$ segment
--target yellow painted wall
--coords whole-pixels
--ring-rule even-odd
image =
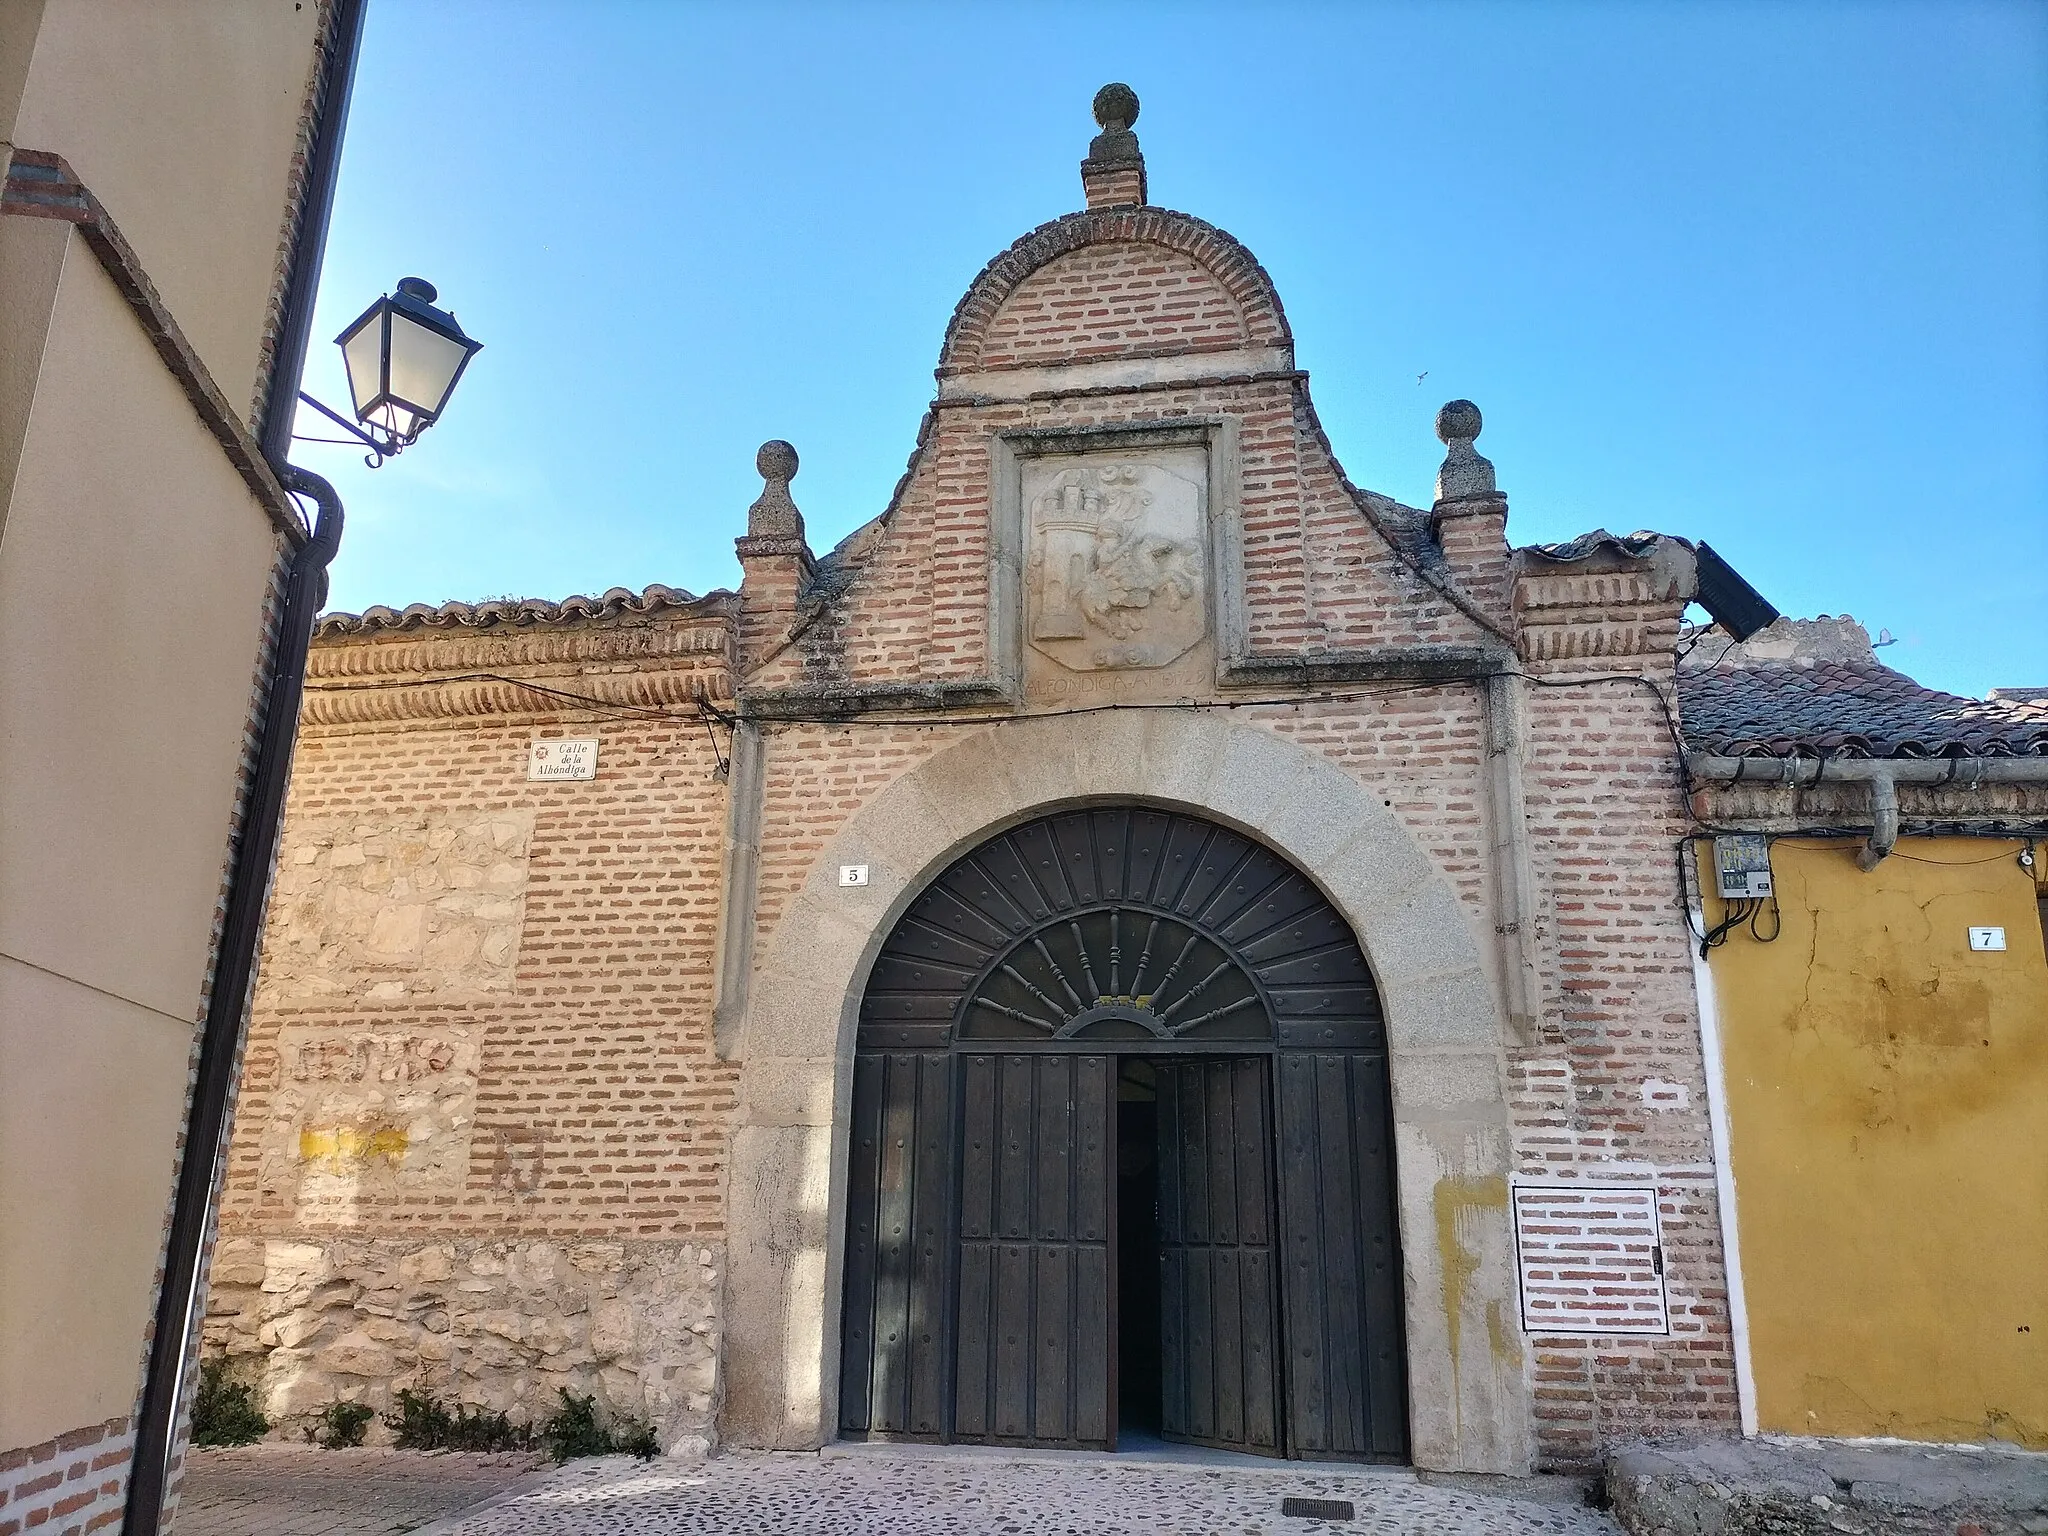
[[[1760,1429],[1764,1431],[1962,1441],[1997,1439],[2048,1449],[2048,969],[2034,878],[2018,864],[2018,841],[1907,838],[1871,873],[1857,868],[1854,842],[1776,841],[1771,855],[1783,927],[1775,943],[1759,943],[1743,928],[1710,955],[1723,1050],[1736,1202]],[[2004,926],[2004,953],[1971,952],[1968,927]]]

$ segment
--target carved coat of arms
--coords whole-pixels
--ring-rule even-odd
[[[1207,630],[1202,485],[1162,464],[1133,460],[1074,463],[1046,467],[1027,483],[1027,632],[1033,646],[1074,671],[1164,667],[1197,645]]]

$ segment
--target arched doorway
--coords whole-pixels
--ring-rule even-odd
[[[1134,1433],[1277,1456],[1402,1459],[1407,1455],[1402,1306],[1386,1049],[1378,990],[1354,934],[1310,879],[1256,839],[1190,814],[1127,805],[1072,810],[1031,820],[959,857],[917,896],[886,939],[861,998],[853,1089],[838,1425],[849,1436],[1111,1448]]]

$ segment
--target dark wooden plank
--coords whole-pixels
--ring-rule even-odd
[[[943,877],[961,899],[1010,932],[1022,932],[1051,913],[1052,907],[1044,900],[1028,866],[1026,855],[1013,837],[1005,837],[983,847]]]
[[[1115,1059],[1101,1054],[1074,1057],[1074,1152],[1072,1352],[1069,1434],[1073,1443],[1100,1448],[1113,1447],[1116,1356],[1113,1323],[1113,1209],[1115,1182]]]
[[[1029,893],[1026,899],[1044,914],[1071,910],[1073,903],[1063,869],[1061,853],[1053,837],[1051,821],[1041,821],[1016,829],[1003,840],[1014,850],[1015,867]]]
[[[1202,1063],[1178,1063],[1172,1073],[1178,1136],[1174,1154],[1181,1188],[1181,1241],[1195,1246],[1209,1243],[1212,1213],[1209,1196],[1210,1167],[1207,1152],[1208,1129],[1206,1085]]]
[[[1321,1281],[1323,1262],[1319,1208],[1321,1192],[1316,1150],[1318,1139],[1314,1060],[1305,1054],[1284,1053],[1277,1058],[1281,1163],[1278,1176],[1281,1212],[1283,1333],[1285,1337],[1288,1451],[1295,1455],[1324,1453],[1329,1445],[1328,1393],[1324,1375],[1328,1338]]]
[[[962,1244],[959,1257],[955,1389],[952,1432],[957,1439],[980,1440],[990,1436],[995,1292],[993,1268],[993,1244],[983,1241]]]
[[[907,1427],[912,1434],[936,1438],[944,1431],[945,1365],[944,1321],[948,1262],[947,1236],[950,1199],[951,1102],[954,1062],[945,1052],[919,1056],[917,1135],[912,1212],[913,1244],[908,1325],[912,1346]]]
[[[1235,1109],[1236,1063],[1227,1058],[1200,1064],[1198,1070],[1203,1091],[1207,1158],[1207,1240],[1218,1246],[1234,1246],[1238,1243],[1239,1165],[1249,1150],[1240,1143]]]
[[[1002,1242],[995,1246],[995,1299],[993,1311],[993,1435],[1005,1439],[1027,1439],[1033,1430],[1030,1397],[1034,1313],[1032,1302],[1033,1247],[1027,1243]]]
[[[1073,1236],[1082,1243],[1108,1243],[1115,1174],[1113,1159],[1115,1139],[1115,1059],[1105,1056],[1075,1057],[1075,1154],[1076,1182],[1073,1203]]]
[[[1274,1254],[1270,1247],[1244,1250],[1245,1262],[1241,1270],[1240,1306],[1243,1320],[1244,1438],[1248,1449],[1269,1455],[1279,1450],[1278,1312],[1274,1291]]]
[[[1246,1057],[1232,1064],[1232,1099],[1236,1142],[1242,1150],[1241,1174],[1237,1186],[1236,1222],[1239,1243],[1270,1250],[1273,1195],[1271,1180],[1272,1158],[1267,1061]]]
[[[1317,1155],[1322,1170],[1326,1313],[1331,1323],[1326,1376],[1329,1391],[1331,1451],[1364,1455],[1370,1448],[1362,1354],[1364,1330],[1358,1197],[1353,1138],[1355,1111],[1351,1096],[1350,1060],[1345,1055],[1314,1055],[1320,1138]]]
[[[883,1058],[885,1066],[876,1211],[876,1262],[873,1384],[871,1390],[870,1425],[873,1430],[898,1433],[907,1428],[908,1413],[910,1280],[919,1060],[914,1054],[893,1053]]]
[[[1130,807],[1108,807],[1091,812],[1094,828],[1098,889],[1101,900],[1119,900],[1125,898],[1133,865],[1132,824],[1137,813]]]
[[[963,1062],[960,1238],[966,1242],[985,1240],[994,1234],[997,1135],[996,1094],[997,1059],[989,1056],[968,1056]]]
[[[851,1111],[839,1420],[843,1430],[865,1432],[870,1426],[870,1395],[874,1337],[875,1243],[882,1086],[886,1073],[886,1057],[856,1056]]]
[[[1244,1444],[1248,1450],[1277,1455],[1279,1447],[1279,1336],[1275,1292],[1277,1255],[1272,1238],[1275,1197],[1269,1060],[1242,1059],[1233,1064],[1233,1104],[1238,1144],[1243,1150],[1238,1187],[1237,1221],[1241,1248],[1239,1301],[1242,1343]]]
[[[1073,1090],[1075,1059],[1069,1055],[1029,1058],[1036,1070],[1035,1157],[1031,1168],[1034,1239],[1042,1243],[1069,1241],[1072,1235],[1072,1207],[1076,1130]]]
[[[1195,868],[1179,894],[1176,910],[1189,917],[1199,917],[1215,908],[1230,910],[1229,896],[1239,872],[1251,863],[1257,852],[1255,847],[1239,834],[1218,828],[1212,833]]]
[[[1073,1325],[1072,1247],[1064,1243],[1048,1243],[1037,1246],[1034,1305],[1034,1365],[1032,1387],[1032,1437],[1045,1443],[1064,1443],[1072,1438],[1070,1407]]]
[[[995,1234],[1005,1241],[1028,1240],[1032,1233],[1032,1205],[1034,1161],[1032,1099],[1037,1060],[1027,1056],[1008,1055],[1000,1058],[998,1071],[997,1110]]]
[[[1245,1265],[1256,1260],[1242,1247],[1218,1245],[1212,1248],[1212,1288],[1215,1415],[1213,1434],[1219,1442],[1240,1446],[1245,1440],[1244,1380],[1246,1367],[1241,1277]]]
[[[1111,1333],[1111,1303],[1114,1268],[1108,1243],[1081,1243],[1074,1248],[1073,1416],[1072,1435],[1079,1444],[1108,1449],[1114,1447],[1116,1393],[1114,1375],[1117,1353]]]
[[[1382,1056],[1361,1054],[1351,1057],[1358,1119],[1355,1179],[1365,1237],[1363,1286],[1364,1328],[1362,1343],[1367,1375],[1372,1451],[1380,1456],[1403,1457],[1407,1449],[1407,1387],[1405,1370],[1404,1319],[1393,1161],[1391,1104],[1386,1062]]]
[[[1216,1347],[1213,1272],[1214,1252],[1206,1245],[1188,1248],[1185,1287],[1187,1412],[1188,1437],[1200,1440],[1214,1439],[1216,1432]]]
[[[1100,900],[1100,887],[1096,862],[1096,846],[1088,813],[1081,812],[1055,816],[1051,822],[1053,841],[1058,851],[1060,866],[1073,905],[1090,905]]]
[[[1134,903],[1148,907],[1160,905],[1156,898],[1156,886],[1167,855],[1167,841],[1174,819],[1162,812],[1141,809],[1133,812],[1127,836],[1129,840],[1129,855],[1126,862],[1126,897]]]

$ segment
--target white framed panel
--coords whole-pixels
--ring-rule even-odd
[[[1669,1335],[1670,1329],[1657,1184],[1652,1180],[1515,1182],[1511,1194],[1523,1328],[1534,1335]]]

